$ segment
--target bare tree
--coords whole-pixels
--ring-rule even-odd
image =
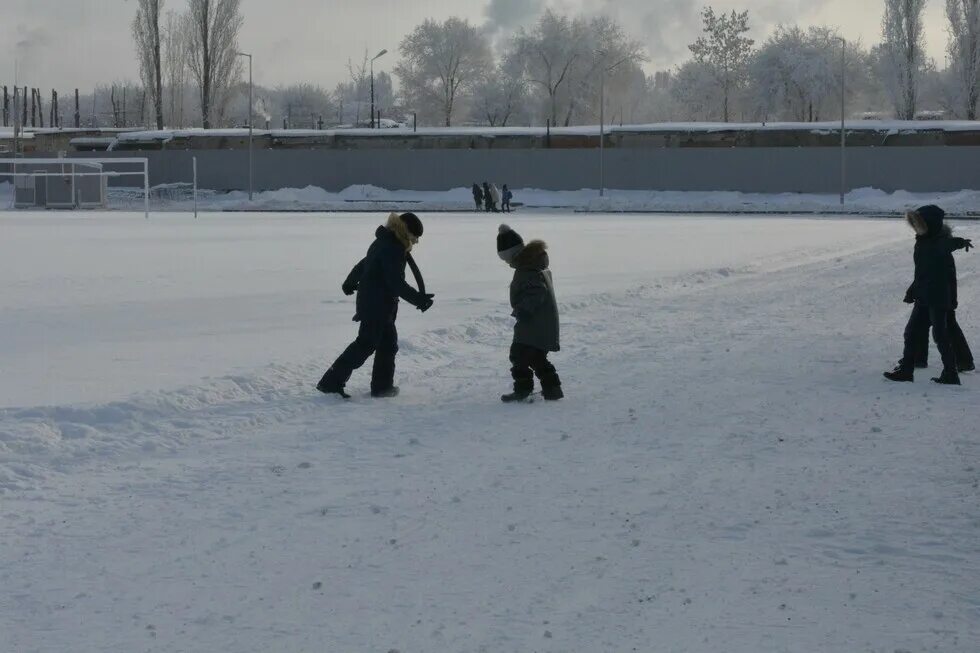
[[[482,73],[493,65],[488,38],[467,21],[452,17],[441,23],[431,20],[426,20],[404,39],[400,47],[402,58],[395,68],[396,75],[400,78],[404,95],[409,104],[424,112],[435,111],[447,127],[451,125],[461,95],[476,83]]]
[[[885,14],[883,20],[883,44],[880,71],[895,105],[897,118],[909,120],[914,119],[918,100],[918,90],[926,63],[924,51],[924,35],[923,16],[926,0],[885,0]]]
[[[163,107],[163,88],[161,54],[161,36],[160,21],[164,0],[138,0],[138,9],[132,25],[139,64],[141,81],[151,97],[154,109],[157,129],[164,129]]]
[[[712,74],[722,91],[723,113],[724,122],[730,122],[730,107],[732,95],[744,84],[747,76],[747,65],[755,42],[744,35],[748,32],[748,11],[717,15],[709,5],[702,13],[704,35],[689,47],[697,63],[705,65]]]
[[[978,101],[980,97],[980,0],[946,0],[946,12],[950,24],[948,49],[951,65],[951,72],[956,83],[955,94],[964,116],[967,120],[976,120]]]
[[[167,15],[162,34],[162,42],[164,69],[164,79],[167,98],[166,106],[167,120],[172,127],[184,127],[184,95],[187,83],[188,57],[188,35],[190,22],[187,15],[171,11]]]
[[[189,0],[189,68],[199,90],[202,124],[205,129],[210,128],[216,120],[220,121],[230,97],[230,90],[240,81],[242,66],[237,54],[238,47],[237,40],[243,20],[240,10],[241,0]]]

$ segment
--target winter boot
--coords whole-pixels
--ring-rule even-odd
[[[564,398],[564,394],[561,385],[558,385],[546,387],[542,389],[542,395],[545,400],[550,401],[556,401]]]
[[[526,380],[523,379],[514,381],[514,392],[504,395],[500,399],[505,403],[513,403],[526,401],[532,395],[534,387],[533,380]]]
[[[384,390],[372,390],[370,395],[374,398],[393,398],[398,396],[400,391],[398,386],[392,386]]]
[[[560,378],[556,372],[552,371],[544,374],[541,378],[542,392],[543,398],[548,401],[556,401],[564,398]]]
[[[960,379],[957,371],[944,369],[940,377],[931,379],[936,383],[943,385],[961,385]]]
[[[890,381],[899,382],[914,382],[914,375],[913,370],[900,365],[890,372],[885,372],[884,377]]]
[[[338,395],[344,399],[351,399],[350,395],[345,392],[344,385],[335,380],[332,369],[329,369],[323,376],[316,386],[316,389],[322,393],[329,395],[330,394],[334,394]]]
[[[974,361],[970,361],[968,362],[962,363],[958,365],[958,370],[960,373],[967,372],[972,372],[976,370]]]

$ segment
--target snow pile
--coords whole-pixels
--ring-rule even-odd
[[[952,215],[980,215],[980,191],[963,191],[952,193],[911,193],[903,191],[892,193],[866,188],[847,193],[843,209],[837,194],[774,194],[727,192],[639,191],[607,190],[602,198],[597,190],[551,191],[536,189],[514,189],[514,201],[527,208],[606,212],[715,213],[890,214],[931,203],[942,205]],[[335,194],[313,186],[300,189],[285,189],[258,193],[250,204],[246,193],[236,192],[215,195],[200,204],[207,210],[235,211],[387,211],[406,210],[429,211],[466,211],[474,208],[470,188],[457,188],[447,191],[410,191],[388,190],[368,185],[358,185]],[[160,207],[164,210],[186,210],[186,203]]]
[[[550,131],[545,127],[510,127],[430,127],[414,130],[408,127],[373,129],[369,128],[313,130],[298,129],[282,130],[254,130],[253,136],[280,139],[322,137],[374,137],[397,136],[401,137],[454,136],[492,137],[499,136],[545,136]],[[742,131],[793,131],[819,133],[840,132],[840,121],[821,122],[716,123],[706,122],[674,122],[634,125],[604,125],[605,134],[632,133],[702,132],[707,133]],[[847,131],[870,131],[892,134],[925,131],[942,131],[951,132],[976,131],[980,128],[975,121],[952,121],[850,120],[845,123]],[[118,134],[118,143],[155,142],[194,137],[247,138],[249,133],[247,128],[229,129],[150,130]],[[551,128],[550,133],[557,136],[599,136],[600,125]]]

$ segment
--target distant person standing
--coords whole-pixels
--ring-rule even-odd
[[[502,199],[501,210],[506,213],[511,212],[511,201],[513,197],[512,193],[505,183],[502,190]]]
[[[483,191],[477,183],[472,184],[472,192],[477,212],[482,211],[483,207],[484,194]]]
[[[501,198],[501,193],[499,189],[495,184],[490,184],[491,199],[493,208],[493,212],[500,212]]]
[[[496,207],[494,203],[493,197],[490,184],[487,182],[483,182],[483,190],[484,204],[486,212],[496,212]]]

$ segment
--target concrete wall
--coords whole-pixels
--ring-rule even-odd
[[[255,150],[255,189],[264,190],[313,185],[335,192],[358,183],[392,189],[419,190],[444,190],[486,180],[519,188],[570,190],[599,187],[598,149],[544,150]],[[609,149],[605,150],[605,179],[607,188],[629,190],[784,192],[834,193],[840,188],[840,152],[833,148],[709,148]],[[847,149],[847,189],[872,187],[888,191],[954,191],[980,188],[980,147],[863,147]],[[199,186],[207,190],[245,190],[248,183],[248,151],[211,150],[207,151],[159,151],[114,153],[119,156],[146,156],[150,161],[151,184],[191,182],[192,156],[198,159]]]

